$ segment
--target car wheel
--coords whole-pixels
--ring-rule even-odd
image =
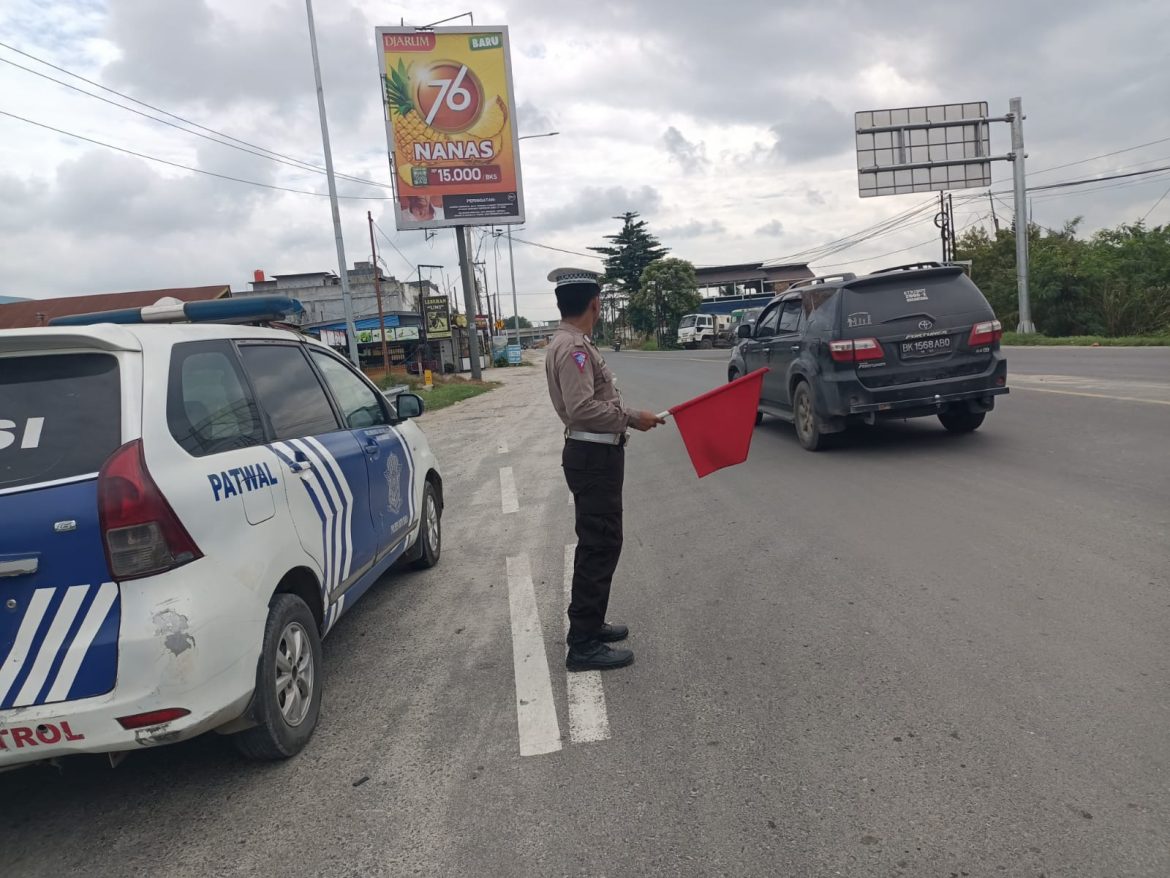
[[[799,442],[806,450],[815,451],[819,450],[823,444],[823,438],[817,424],[815,411],[811,389],[806,381],[802,381],[797,384],[793,399],[794,424]]]
[[[422,506],[422,521],[418,538],[419,556],[412,564],[413,569],[423,570],[432,568],[437,565],[440,557],[442,541],[441,526],[441,511],[434,486],[429,482],[425,484]]]
[[[987,413],[966,411],[944,412],[938,415],[939,420],[947,431],[958,434],[972,432],[980,427],[985,419]]]
[[[316,622],[307,605],[296,595],[280,594],[273,598],[265,626],[253,705],[253,718],[258,725],[234,736],[235,747],[247,758],[264,761],[286,759],[297,754],[311,738],[319,718],[323,681],[320,639]]]

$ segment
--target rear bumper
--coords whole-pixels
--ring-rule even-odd
[[[855,414],[895,412],[899,413],[912,409],[942,409],[956,402],[978,401],[1009,393],[1009,387],[1003,386],[943,394],[936,394],[910,399],[904,399],[853,405],[849,406],[849,414]]]
[[[990,411],[994,406],[995,397],[1008,393],[1007,380],[1007,360],[997,352],[986,369],[978,374],[880,387],[867,387],[853,372],[825,373],[821,386],[823,391],[821,416],[830,419],[841,419],[840,423],[852,416],[870,418],[895,417],[902,418],[935,414],[953,407],[963,407],[971,410]]]
[[[0,771],[30,763],[82,753],[107,753],[160,745],[188,739],[238,718],[246,709],[254,689],[266,609],[265,595],[250,591],[233,572],[208,557],[167,573],[121,584],[122,612],[118,641],[118,670],[116,686],[106,694],[77,700],[0,710]],[[182,708],[190,713],[170,722],[135,730],[124,730],[116,719],[169,708]]]

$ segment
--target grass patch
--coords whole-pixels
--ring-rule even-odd
[[[376,379],[378,384],[382,389],[405,385],[424,399],[426,412],[435,411],[483,394],[500,386],[499,382],[477,381],[457,377],[435,375],[433,389],[425,391],[422,379],[412,375],[393,374]]]
[[[656,339],[651,338],[640,342],[635,342],[631,347],[632,349],[647,352],[656,352],[660,350],[659,346]]]
[[[1099,336],[1048,337],[1040,334],[1030,334],[1024,335],[1013,332],[1005,332],[1002,339],[1003,345],[1030,346],[1089,346],[1096,345],[1113,347],[1118,346],[1170,346],[1170,336],[1118,337],[1114,338]]]

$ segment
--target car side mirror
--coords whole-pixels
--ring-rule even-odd
[[[744,323],[739,326],[737,332],[739,338],[744,339],[748,339],[752,337],[752,325]]]
[[[395,405],[399,419],[404,420],[420,417],[424,413],[425,407],[423,399],[418,395],[411,393],[401,393],[396,396]]]

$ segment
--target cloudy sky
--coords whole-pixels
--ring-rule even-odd
[[[851,117],[855,110],[983,99],[1003,114],[1012,95],[1024,97],[1030,186],[1170,165],[1170,5],[1164,1],[988,0],[983,3],[737,0],[714,4],[685,0],[512,0],[477,5],[476,24],[510,25],[520,134],[561,133],[521,144],[528,220],[518,239],[582,253],[617,228],[612,215],[636,209],[674,254],[701,265],[794,257],[926,203],[928,195],[858,198]],[[254,268],[273,273],[337,269],[325,180],[321,174],[235,150],[143,118],[17,68],[13,63],[118,100],[13,48],[205,126],[296,160],[320,164],[322,155],[304,9],[299,0],[5,0],[0,7],[0,82],[0,112],[176,164],[311,194],[278,191],[182,170],[0,115],[0,294],[34,297],[219,283],[245,288]],[[463,11],[468,4],[317,2],[317,26],[336,169],[361,179],[389,183],[373,28],[378,25],[422,24]],[[1035,193],[1032,218],[1049,227],[1081,215],[1088,230],[1146,217],[1149,224],[1170,224],[1170,175],[1163,173],[1091,187]],[[417,263],[445,264],[453,281],[457,273],[453,233],[397,233],[384,189],[341,180],[342,216],[349,260],[368,259],[367,209],[402,253],[379,241],[389,271],[403,279]],[[824,270],[865,269],[939,254],[928,210],[912,222],[811,263]],[[522,314],[541,319],[556,314],[543,277],[552,266],[593,262],[520,243],[514,247]],[[991,222],[987,195],[956,199],[957,226]],[[995,125],[993,152],[1009,149],[1007,125]],[[1011,196],[1001,195],[995,211],[1010,222]],[[1010,165],[999,163],[993,178],[1010,178]],[[480,255],[495,258],[490,239]]]

